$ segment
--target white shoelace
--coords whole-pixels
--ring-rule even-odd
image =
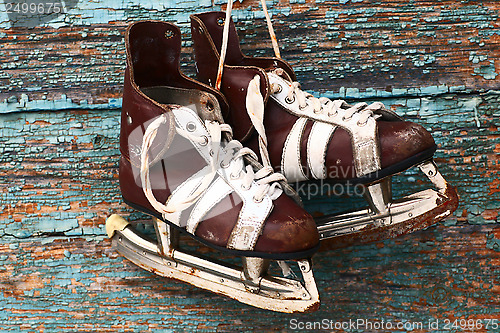
[[[343,100],[335,100],[333,101],[325,97],[317,98],[310,94],[300,89],[300,83],[296,82],[289,82],[285,80],[289,86],[286,99],[292,102],[296,99],[299,105],[300,110],[305,111],[311,108],[314,114],[326,114],[330,117],[335,116],[340,112],[342,112],[342,121],[348,121],[352,118],[354,114],[359,113],[358,125],[363,126],[367,122],[369,118],[374,116],[376,120],[380,115],[374,115],[374,111],[380,110],[384,109],[384,105],[379,102],[375,102],[369,105],[363,101],[352,106]],[[275,83],[271,84],[270,92],[273,94],[281,91],[282,87]],[[280,77],[283,73],[283,69],[279,68],[270,72]]]
[[[147,128],[144,135],[141,150],[141,162],[140,175],[144,193],[151,205],[159,212],[163,214],[169,214],[181,211],[195,203],[198,199],[210,185],[220,167],[227,168],[232,165],[230,172],[230,177],[242,179],[242,188],[249,189],[254,179],[258,187],[254,196],[254,200],[259,202],[268,194],[273,201],[283,193],[281,187],[278,182],[285,180],[284,176],[278,173],[274,173],[272,167],[264,167],[255,173],[251,166],[244,163],[243,156],[249,155],[257,160],[257,157],[253,151],[248,148],[244,148],[240,142],[236,140],[227,141],[222,139],[222,132],[229,132],[232,136],[232,131],[230,126],[226,124],[221,124],[211,121],[205,121],[205,125],[210,136],[211,140],[211,148],[214,153],[210,155],[210,172],[202,177],[200,184],[192,194],[185,198],[170,198],[165,205],[157,201],[153,194],[150,181],[149,166],[149,151],[160,126],[167,123],[167,115],[163,114],[152,122]],[[206,143],[206,137],[202,136],[196,136],[176,127],[177,133],[189,140],[199,143]],[[234,159],[235,163],[231,163]]]
[[[233,0],[228,0],[226,10],[226,15],[224,23],[223,32],[223,37],[220,56],[217,75],[215,86],[216,89],[220,90],[221,83],[222,79],[223,68],[227,51],[228,40],[229,30],[229,24],[231,17]],[[266,4],[266,0],[261,0],[261,3],[266,19],[267,26],[270,37],[275,55],[277,58],[281,59],[280,51],[277,40],[271,20]]]
[[[384,108],[384,104],[377,102],[369,105],[363,102],[351,106],[342,100],[331,100],[325,97],[317,98],[310,94],[301,90],[299,82],[288,83],[290,88],[287,95],[287,99],[292,100],[297,98],[299,104],[299,108],[304,112],[311,110],[316,114],[325,114],[331,117],[335,116],[340,113],[343,121],[349,121],[358,112],[360,117],[357,121],[358,126],[364,126],[371,116],[377,119],[381,115],[374,115],[373,112]],[[246,109],[251,121],[259,136],[259,148],[263,164],[266,167],[271,168],[267,144],[267,138],[264,125],[264,109],[265,111],[264,99],[260,91],[260,78],[257,74],[250,82],[247,90],[246,103]],[[271,93],[280,92],[282,88],[276,84],[272,84],[270,89]]]

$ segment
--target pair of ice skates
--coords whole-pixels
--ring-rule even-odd
[[[113,214],[106,222],[107,232],[119,252],[139,266],[160,275],[180,280],[260,308],[284,312],[302,312],[314,310],[319,306],[319,297],[312,272],[311,257],[321,242],[331,248],[402,235],[431,225],[452,213],[457,205],[456,192],[441,176],[432,160],[436,147],[432,136],[421,126],[405,121],[379,103],[350,105],[343,101],[316,98],[302,91],[289,64],[280,58],[272,27],[268,21],[276,57],[264,58],[247,57],[242,54],[229,6],[226,12],[210,12],[190,16],[198,81],[183,75],[179,69],[181,34],[176,25],[155,21],[133,23],[126,32],[127,66],[124,85],[120,141],[120,187],[125,203],[152,216],[156,234],[156,242],[143,235],[121,217]],[[363,185],[369,207],[363,210],[314,220],[302,207],[290,184],[309,180],[336,182],[348,181]],[[417,165],[438,190],[429,189],[397,200],[391,198],[391,175]],[[242,257],[242,268],[234,267],[181,251],[178,243],[180,230],[208,246],[225,253]],[[271,260],[278,263],[285,277],[270,276],[267,271]],[[289,262],[296,262],[303,278],[297,278]]]

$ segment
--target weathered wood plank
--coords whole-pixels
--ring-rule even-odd
[[[374,322],[421,322],[425,325],[439,318],[442,329],[444,319],[500,319],[499,262],[500,227],[496,226],[459,226],[447,227],[442,225],[400,239],[319,254],[314,259],[315,274],[322,299],[320,311],[307,315],[285,315],[252,308],[179,282],[157,277],[134,266],[113,252],[108,241],[99,236],[75,237],[64,239],[49,237],[35,238],[25,241],[3,237],[0,244],[1,253],[0,260],[0,330],[5,331],[68,331],[77,332],[160,331],[169,330],[178,331],[284,331],[290,329],[290,320],[317,321],[324,319],[340,322],[363,319]],[[414,332],[430,332],[424,328]],[[466,329],[452,332],[472,332]],[[479,332],[493,331],[484,329]]]
[[[432,95],[450,92],[498,89],[500,80],[500,64],[497,60],[500,56],[500,37],[498,21],[500,6],[497,1],[393,1],[274,1],[269,4],[285,59],[293,64],[305,89],[334,95],[348,88],[359,89],[353,97],[384,95]],[[4,29],[0,29],[0,60],[2,64],[0,75],[0,100],[11,101],[3,103],[1,109],[21,108],[25,103],[20,94],[26,94],[28,101],[40,101],[30,104],[30,108],[52,109],[78,107],[63,99],[58,105],[47,104],[42,101],[60,100],[63,93],[75,103],[104,104],[112,108],[120,94],[124,65],[123,35],[127,22],[148,18],[176,22],[183,28],[185,44],[183,67],[190,74],[194,74],[189,35],[188,18],[191,13],[221,8],[217,5],[211,8],[210,2],[168,1],[163,4],[126,2],[120,10],[109,0],[102,0],[85,4],[81,3],[67,14],[40,27],[29,29],[19,27],[8,29],[8,21],[4,22]],[[257,0],[235,3],[235,18],[241,31],[243,47],[248,54],[271,53],[264,22]]]
[[[306,90],[336,98],[381,100],[392,109],[431,130],[439,146],[436,158],[445,178],[458,187],[461,203],[454,215],[438,226],[403,238],[316,254],[314,268],[322,301],[322,309],[311,315],[284,315],[257,310],[169,279],[161,279],[130,264],[112,250],[104,232],[104,220],[112,212],[131,213],[121,202],[117,176],[119,119],[124,61],[123,34],[128,22],[144,19],[168,20],[180,25],[184,35],[183,69],[192,76],[194,72],[189,37],[189,13],[221,8],[223,0],[210,1],[116,2],[105,0],[87,2],[68,1],[70,12],[32,28],[23,28],[0,15],[0,331],[79,331],[83,332],[150,331],[262,331],[290,329],[290,320],[347,322],[354,320],[423,322],[439,319],[442,332],[445,319],[500,319],[500,231],[499,227],[500,195],[500,89],[500,57],[499,3],[495,1],[370,1],[284,0],[268,2],[284,57],[293,64]],[[234,15],[242,37],[243,49],[249,54],[271,54],[264,23],[257,0],[236,2]],[[325,196],[304,197],[307,209],[318,215],[346,209],[360,198],[333,198]],[[395,178],[395,194],[416,191],[426,186],[414,169]],[[131,220],[143,219],[143,215],[132,213]],[[425,325],[414,332],[431,331]],[[474,331],[469,328],[449,331]]]

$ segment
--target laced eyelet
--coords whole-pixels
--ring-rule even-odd
[[[212,158],[213,157],[215,153],[214,150],[210,149],[209,154]]]
[[[224,169],[225,169],[229,167],[230,165],[230,163],[225,164],[222,162],[221,161],[220,166]]]
[[[196,130],[196,126],[194,122],[190,122],[186,124],[186,130],[190,132],[194,132]]]
[[[281,85],[277,84],[278,88],[278,90],[274,93],[277,94],[281,93],[283,89]]]
[[[289,104],[293,104],[295,101],[295,97],[291,98],[291,100],[288,96],[285,98],[285,102]]]
[[[321,113],[321,109],[319,110],[314,109],[313,112],[315,114],[320,114]]]
[[[349,121],[352,117],[345,118],[347,117],[343,116],[342,119],[342,121]]]
[[[369,121],[362,122],[358,121],[357,124],[359,127],[364,127],[368,122]]]
[[[333,112],[335,113],[328,113],[328,116],[331,117],[336,116],[338,113],[338,111]]]
[[[307,103],[305,106],[300,106],[299,104],[299,109],[302,110],[306,109],[308,107]],[[316,113],[315,109],[314,112]]]
[[[250,189],[251,185],[249,186],[248,187],[243,184],[241,185],[241,189],[245,191]]]
[[[259,200],[254,197],[253,196],[253,201],[256,203],[261,203],[263,200],[263,198],[262,198]]]
[[[241,171],[236,175],[235,176],[232,172],[230,175],[230,178],[233,180],[239,179],[241,175]]]
[[[203,135],[204,142],[200,143],[201,146],[206,146],[208,143],[209,142],[208,137],[204,136]]]
[[[209,101],[206,103],[206,107],[209,112],[212,112],[214,110],[214,106],[211,101]]]

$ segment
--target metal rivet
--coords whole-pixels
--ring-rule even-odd
[[[174,36],[174,32],[170,30],[167,30],[164,35],[165,35],[166,38],[172,38]]]
[[[408,213],[408,216],[411,217],[414,215],[412,213]]]
[[[204,31],[202,27],[200,25],[198,28],[199,33],[201,33],[201,35]]]
[[[119,242],[122,242],[122,237],[120,237],[118,238]]]
[[[281,296],[280,293],[277,293],[276,296],[279,297]]]
[[[263,199],[262,197],[260,200],[258,200],[254,197],[253,196],[253,201],[256,203],[260,203],[264,200]]]
[[[224,283],[224,279],[220,279],[220,282],[223,283]]]
[[[225,18],[221,17],[220,16],[217,20],[217,24],[221,26],[223,26],[225,22]]]
[[[127,122],[129,125],[132,124],[133,120],[131,116],[127,114]]]

